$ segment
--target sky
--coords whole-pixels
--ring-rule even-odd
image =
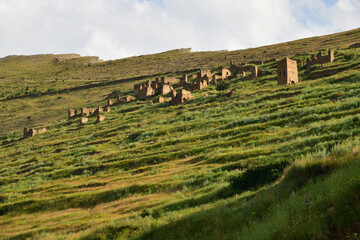
[[[102,59],[107,60],[160,52],[181,48],[190,48],[194,51],[221,50],[235,50],[266,45],[349,30],[360,27],[360,0],[0,0],[0,58],[9,55],[26,55],[50,53],[58,54],[69,53],[78,53],[84,56],[98,56]]]

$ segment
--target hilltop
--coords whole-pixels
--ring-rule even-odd
[[[360,180],[359,175],[360,107],[360,48],[348,48],[359,41],[360,28],[351,31],[246,50],[210,52],[192,52],[186,49],[104,62],[95,57],[82,57],[76,54],[60,55],[10,56],[0,59],[1,105],[0,188],[0,238],[8,239],[357,239],[360,228]],[[230,59],[237,64],[287,57],[298,61],[299,84],[277,85],[277,60],[257,65],[262,74],[246,82],[241,75],[224,80],[229,85],[223,90],[214,85],[192,92],[193,98],[173,107],[169,102],[153,103],[157,96],[145,100],[139,99],[111,107],[111,112],[102,113],[107,118],[98,124],[93,117],[84,125],[78,117],[68,121],[67,109],[94,108],[106,105],[109,95],[120,91],[124,96],[133,94],[133,86],[158,77],[192,75],[204,67],[220,75],[223,68],[231,68]],[[306,67],[305,62],[314,54],[330,48],[334,50],[335,61]],[[22,139],[24,126],[47,127],[47,132],[28,138]]]

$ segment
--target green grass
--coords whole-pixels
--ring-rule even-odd
[[[324,158],[316,154],[294,162],[285,172],[284,176],[276,185],[261,189],[257,194],[250,196],[239,196],[228,199],[209,209],[202,209],[176,221],[163,223],[155,222],[156,227],[138,239],[325,239],[329,238],[344,239],[355,237],[359,227],[360,216],[359,212],[360,186],[359,172],[360,168],[360,159],[358,153],[346,152],[352,148],[341,148],[346,151],[340,154],[330,153]]]
[[[0,238],[9,239],[275,239],[340,239],[355,238],[359,228],[359,159],[358,152],[360,137],[360,77],[359,73],[360,59],[344,57],[349,54],[360,55],[360,50],[340,48],[337,52],[335,62],[315,67],[316,78],[308,74],[305,68],[299,67],[300,84],[288,86],[277,86],[273,63],[260,66],[265,75],[252,81],[242,81],[240,77],[229,81],[229,89],[239,90],[233,97],[227,97],[214,86],[193,93],[195,98],[180,106],[172,106],[168,103],[156,104],[143,101],[137,101],[112,108],[105,121],[98,124],[91,117],[88,124],[81,125],[79,118],[67,122],[66,108],[105,105],[106,96],[115,90],[130,91],[132,83],[104,86],[74,92],[1,101],[2,126],[0,140],[7,142],[0,146]],[[21,139],[23,126],[28,124],[47,126],[48,132],[28,139]],[[306,46],[308,39],[277,46],[280,54],[287,51],[288,57],[298,46]],[[165,59],[189,53],[175,51],[158,55],[139,57],[151,63],[154,56]],[[333,38],[347,39],[347,43],[355,40],[343,33]],[[188,70],[191,65],[167,66],[174,69]],[[291,57],[301,59],[309,56],[310,51]],[[259,48],[251,51],[269,54],[273,52]],[[82,68],[91,69],[98,63],[87,66],[85,60]],[[313,47],[325,39],[321,37],[314,41]],[[137,71],[143,75],[141,66],[128,71]],[[12,67],[22,57],[13,57]],[[108,63],[112,67],[125,59]],[[207,63],[217,69],[219,62]],[[76,58],[67,62],[78,61],[79,66],[82,59]],[[69,80],[77,75],[69,71]],[[27,108],[33,108],[30,120]],[[42,110],[51,105],[48,114]],[[293,45],[294,49],[287,50],[287,45]],[[28,74],[18,70],[26,79]],[[102,76],[96,70],[93,76]],[[108,68],[104,73],[113,75]],[[49,88],[45,79],[44,88]],[[338,46],[336,40],[331,47]],[[80,71],[75,67],[70,71]]]

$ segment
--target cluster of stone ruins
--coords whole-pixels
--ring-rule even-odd
[[[192,76],[184,75],[179,78],[166,76],[158,78],[134,85],[133,90],[133,96],[129,96],[123,97],[117,96],[114,102],[109,96],[106,106],[95,108],[82,108],[78,111],[73,109],[68,109],[68,121],[79,117],[81,123],[85,124],[89,121],[89,117],[97,117],[96,123],[101,122],[107,119],[103,113],[110,112],[112,107],[131,102],[137,99],[146,100],[159,96],[152,102],[159,103],[163,103],[167,100],[172,105],[182,104],[187,100],[193,98],[192,91],[200,90],[224,80],[236,78],[240,75],[242,80],[252,80],[262,75],[261,71],[257,65],[261,65],[264,63],[277,62],[277,81],[278,85],[293,84],[300,82],[298,75],[297,61],[286,57],[282,60],[276,59],[270,59],[266,61],[255,61],[249,62],[250,65],[243,63],[237,66],[231,59],[229,69],[222,69],[220,75],[205,69],[201,69],[197,74]],[[329,50],[327,55],[323,55],[323,50],[319,50],[317,55],[311,55],[306,64],[307,69],[316,64],[322,64],[329,63],[334,61],[334,50]],[[38,130],[24,128],[24,137],[32,137],[39,133],[46,131],[46,129]],[[233,96],[237,90],[233,90],[225,95],[228,96]],[[170,95],[170,97],[165,96]]]
[[[88,122],[90,117],[97,117],[96,122],[100,122],[106,119],[104,112],[110,112],[112,107],[127,103],[137,99],[142,100],[147,100],[157,96],[153,102],[158,103],[163,103],[167,100],[172,105],[182,104],[187,100],[193,98],[192,91],[200,90],[224,80],[236,78],[240,75],[243,81],[255,79],[263,74],[257,65],[262,65],[264,61],[253,61],[249,64],[241,63],[237,66],[231,59],[229,69],[222,69],[220,74],[202,68],[197,74],[192,76],[184,75],[179,78],[166,76],[162,77],[158,77],[153,81],[149,80],[145,82],[133,85],[133,96],[119,97],[118,95],[115,102],[110,97],[107,101],[107,106],[95,108],[82,108],[78,111],[73,109],[68,109],[68,121],[77,118],[81,118],[81,123],[84,124]],[[276,59],[269,59],[264,63],[277,62],[277,82],[279,85],[292,84],[299,82],[297,61],[286,57],[282,60]],[[321,50],[317,56],[313,55],[307,61],[308,68],[315,64],[322,64],[334,61],[334,51],[329,49],[329,55],[323,56]],[[233,90],[225,95],[232,96],[237,91]]]

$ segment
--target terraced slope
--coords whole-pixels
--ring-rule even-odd
[[[360,135],[360,74],[360,49],[339,49],[336,53],[336,61],[322,66],[313,66],[312,80],[303,66],[299,68],[301,83],[290,86],[276,86],[275,62],[262,66],[263,76],[252,81],[243,81],[239,78],[230,81],[230,88],[239,90],[233,97],[227,97],[224,92],[219,92],[212,86],[195,93],[195,98],[180,106],[171,106],[167,103],[155,104],[137,101],[114,108],[111,112],[106,114],[107,120],[96,125],[94,119],[84,126],[79,123],[79,119],[68,122],[63,119],[46,125],[48,132],[22,141],[20,130],[11,135],[2,135],[2,139],[16,140],[0,147],[0,237],[19,239],[29,238],[40,239],[113,239],[135,238],[172,239],[182,238],[207,239],[234,239],[234,232],[238,236],[253,234],[251,228],[241,233],[244,227],[273,214],[268,207],[276,207],[279,200],[267,201],[258,189],[272,189],[271,184],[282,175],[284,169],[291,164],[296,167],[298,160],[310,159],[334,159],[320,164],[320,169],[309,175],[309,179],[328,173],[340,166],[356,159]],[[342,212],[353,218],[339,223],[345,226],[338,231],[339,237],[354,233],[359,220],[357,204],[344,203],[348,208]],[[287,199],[292,195],[301,200],[307,190],[301,188],[306,182],[293,184],[285,178],[286,188],[280,195]],[[331,238],[330,225],[338,222],[326,218],[316,232],[306,232],[306,238],[325,237]],[[350,196],[358,199],[359,178],[352,174],[344,174]],[[250,211],[241,210],[252,197],[265,199],[261,204],[250,205]],[[248,223],[243,221],[247,216],[231,215],[229,212],[252,215]],[[286,234],[288,228],[270,225],[277,231]],[[291,57],[304,60],[309,54]],[[227,226],[219,224],[229,219]],[[316,187],[305,185],[314,192]],[[325,197],[336,203],[340,203],[329,197]],[[334,212],[339,211],[336,204]],[[324,212],[333,206],[329,205]]]

